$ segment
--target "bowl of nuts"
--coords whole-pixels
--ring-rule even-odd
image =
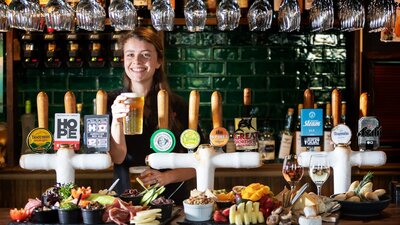
[[[193,221],[207,221],[211,219],[214,207],[215,202],[212,198],[208,197],[203,193],[201,194],[196,196],[192,196],[189,198],[183,201],[184,211],[186,220]]]

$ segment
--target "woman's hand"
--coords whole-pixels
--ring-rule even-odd
[[[119,122],[122,122],[122,118],[126,116],[129,111],[129,105],[125,105],[123,102],[127,99],[127,97],[123,95],[118,95],[111,106],[111,110],[113,119]]]
[[[148,169],[141,173],[140,178],[144,184],[146,186],[150,186],[154,185],[158,183],[160,186],[164,186],[170,183],[170,180],[167,173],[165,172],[161,172],[157,170],[152,169]]]

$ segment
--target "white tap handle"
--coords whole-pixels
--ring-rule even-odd
[[[217,168],[257,168],[261,166],[261,162],[260,155],[258,152],[237,152],[235,153],[222,153],[217,155],[212,158],[213,165]]]
[[[155,169],[164,169],[168,168],[172,169],[179,168],[192,168],[197,164],[197,160],[193,157],[187,157],[193,154],[181,153],[153,153],[148,156],[148,160],[149,166]]]
[[[358,166],[368,165],[369,166],[380,166],[385,164],[387,159],[386,156],[385,152],[381,151],[354,151],[352,152],[351,161],[351,165]]]

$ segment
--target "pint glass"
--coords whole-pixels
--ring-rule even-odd
[[[127,115],[123,120],[124,132],[125,135],[133,135],[142,134],[143,128],[143,118],[144,100],[144,96],[141,96],[135,93],[123,93],[122,95],[126,96],[127,98],[124,102],[124,104],[129,105],[129,111]]]
[[[147,169],[149,169],[149,167],[145,166],[134,166],[136,167],[131,167],[129,168],[130,182],[131,189],[135,189],[139,190],[143,189],[136,179],[137,178],[139,177],[140,179],[140,174],[146,170]]]

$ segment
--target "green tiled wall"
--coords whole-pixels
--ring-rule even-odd
[[[270,118],[276,128],[280,129],[287,107],[295,107],[302,99],[302,93],[307,88],[311,88],[315,91],[316,101],[325,101],[330,99],[330,91],[335,87],[346,89],[345,73],[346,67],[346,39],[344,34],[336,31],[322,34],[304,33],[260,33],[248,31],[248,27],[244,26],[232,32],[218,32],[215,27],[207,27],[206,32],[196,33],[187,33],[183,27],[176,27],[174,31],[165,33],[165,47],[166,69],[171,87],[179,94],[187,99],[192,89],[199,89],[201,96],[200,117],[206,130],[211,129],[210,101],[212,92],[216,90],[220,91],[223,97],[223,113],[226,124],[233,122],[233,118],[240,115],[242,100],[242,90],[247,87],[252,88],[253,113],[260,119]],[[84,102],[83,114],[92,114],[92,100],[95,96],[98,89],[112,90],[121,86],[121,80],[122,68],[106,67],[104,68],[92,68],[86,67],[78,69],[24,69],[19,76],[19,107],[23,113],[23,102],[28,99],[35,100],[39,90],[45,90],[49,96],[50,105],[49,116],[57,112],[63,112],[63,97],[66,90],[73,90],[79,102]],[[52,129],[52,121],[50,121],[50,129]]]

